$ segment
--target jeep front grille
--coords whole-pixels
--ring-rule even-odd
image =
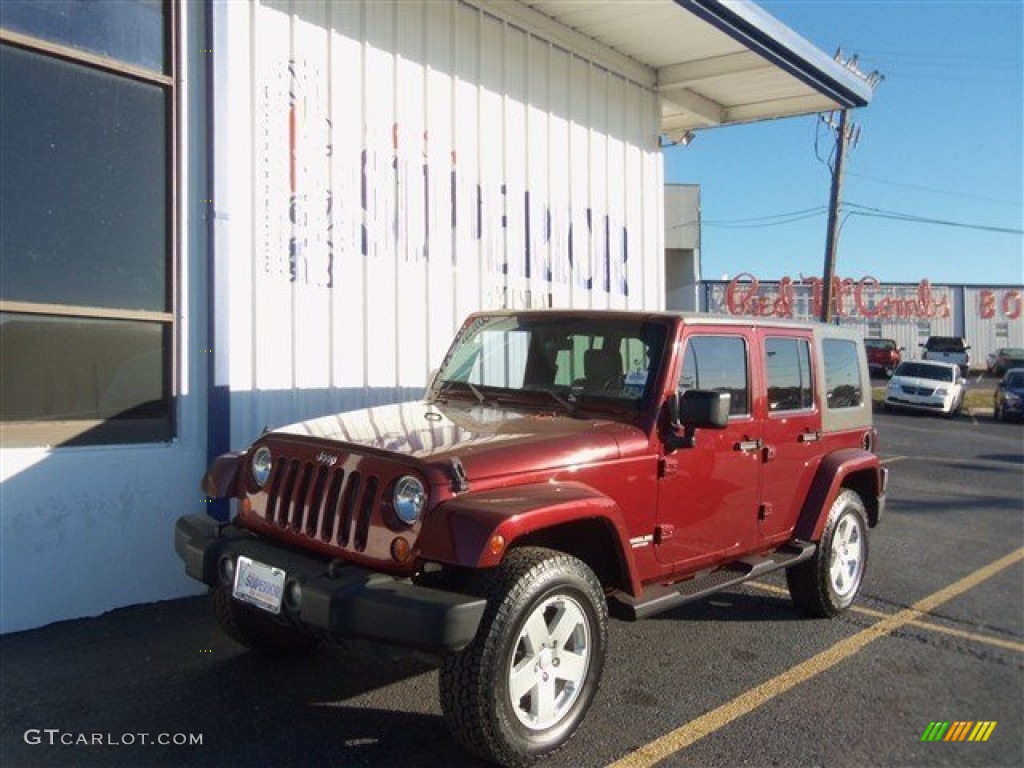
[[[373,475],[366,475],[357,470],[346,471],[342,466],[329,467],[319,463],[305,462],[292,458],[284,458],[276,460],[264,514],[266,520],[299,535],[362,552],[366,548],[372,514],[378,503],[379,478]]]

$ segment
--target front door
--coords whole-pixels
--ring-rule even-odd
[[[762,460],[760,423],[754,419],[751,350],[755,342],[752,332],[744,329],[690,331],[684,341],[684,354],[678,384],[679,390],[699,389],[730,393],[730,417],[727,429],[698,429],[694,447],[678,449],[664,456],[659,490],[658,525],[654,536],[658,561],[672,564],[677,571],[695,570],[729,553],[747,551],[754,546],[758,535],[758,511]]]

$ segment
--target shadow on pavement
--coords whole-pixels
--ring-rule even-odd
[[[78,620],[0,637],[0,764],[6,766],[225,766],[234,765],[429,766],[478,765],[457,747],[446,732],[437,703],[435,666],[421,657],[373,658],[364,650],[325,647],[298,658],[268,661],[241,648],[219,632],[202,597],[118,610],[94,619]],[[388,689],[401,681],[401,691]]]

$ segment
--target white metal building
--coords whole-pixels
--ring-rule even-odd
[[[0,140],[3,280],[0,284],[0,440],[0,631],[9,632],[193,591],[172,551],[172,520],[206,503],[196,486],[210,456],[250,441],[265,426],[418,395],[463,315],[478,308],[537,306],[663,308],[666,293],[662,140],[711,126],[865,105],[871,93],[864,83],[752,4],[710,0],[607,2],[448,0],[406,2],[61,0],[0,4]]]

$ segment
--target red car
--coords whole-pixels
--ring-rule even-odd
[[[901,355],[903,348],[898,346],[895,340],[879,338],[866,338],[864,342],[869,368],[872,373],[878,372],[887,377],[891,377],[894,370],[900,363],[902,359]]]
[[[605,660],[608,616],[637,620],[776,570],[784,570],[794,604],[812,616],[836,616],[850,607],[861,589],[868,556],[868,530],[884,516],[886,473],[875,451],[870,379],[859,333],[834,326],[661,313],[576,311],[478,313],[466,321],[422,400],[333,415],[268,431],[243,452],[217,458],[203,481],[207,495],[236,499],[237,516],[228,524],[199,513],[178,520],[175,544],[188,574],[210,586],[215,614],[224,632],[245,645],[279,654],[350,636],[434,652],[440,656],[440,703],[450,733],[468,750],[501,765],[525,765],[559,748],[576,731],[598,689]]]

